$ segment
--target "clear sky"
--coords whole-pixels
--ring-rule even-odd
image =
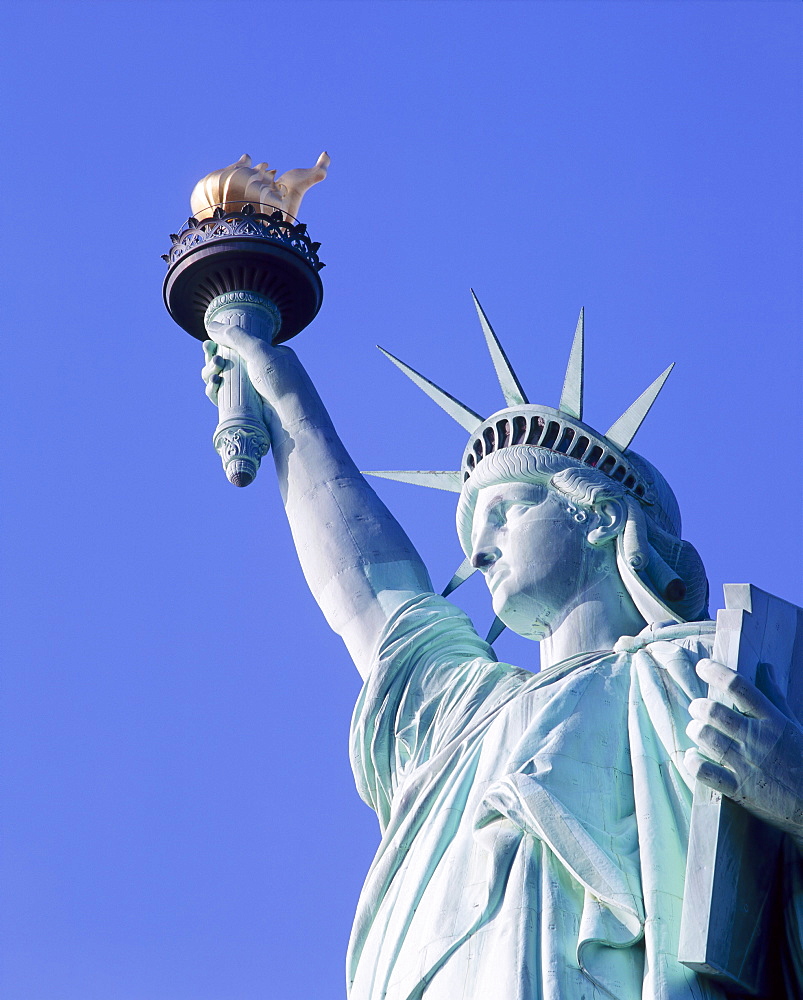
[[[2,268],[5,306],[3,615],[1,996],[6,1000],[330,1000],[344,996],[344,955],[356,898],[378,840],[375,818],[354,792],[347,754],[349,716],[359,689],[357,674],[304,588],[268,461],[246,491],[228,485],[210,444],[216,414],[201,390],[201,346],[172,323],[160,302],[165,253],[197,178],[247,153],[282,169],[312,164],[322,148],[333,156],[329,178],[308,195],[302,214],[327,263],[322,313],[295,342],[357,461],[364,468],[457,468],[466,437],[374,350],[379,342],[486,415],[502,404],[467,290],[475,287],[531,398],[556,406],[578,310],[586,306],[588,421],[603,431],[672,359],[678,365],[634,446],[662,469],[681,501],[685,533],[707,561],[715,608],[724,582],[747,581],[801,603],[801,3],[783,2],[562,0],[534,2],[86,2],[2,4]],[[453,528],[454,497],[383,482],[378,489],[417,543],[440,588],[462,558]],[[536,670],[537,646],[505,633],[496,646],[499,657]],[[457,595],[484,631],[492,612],[476,579]]]

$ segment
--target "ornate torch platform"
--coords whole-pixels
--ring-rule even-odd
[[[201,341],[216,339],[208,333],[210,322],[237,325],[272,343],[281,343],[296,335],[316,317],[322,303],[323,288],[320,276],[319,244],[311,242],[304,225],[294,218],[306,190],[325,177],[330,158],[323,152],[314,167],[289,171],[277,179],[266,163],[251,167],[249,156],[198,181],[191,197],[192,215],[178,233],[171,235],[172,249],[162,257],[169,265],[162,292],[168,312],[181,327]],[[238,487],[251,483],[270,444],[261,413],[261,402],[237,353],[220,345],[218,353],[226,362],[218,395],[219,422],[212,441],[230,481]]]

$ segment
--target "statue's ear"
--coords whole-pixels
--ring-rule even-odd
[[[618,499],[609,499],[596,504],[591,520],[592,526],[588,532],[587,537],[589,544],[596,546],[603,545],[615,539],[624,529],[627,519],[627,511],[625,503]]]

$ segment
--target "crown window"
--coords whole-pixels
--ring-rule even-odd
[[[531,421],[530,428],[526,443],[533,445],[537,445],[543,431],[545,424],[543,418],[540,416],[534,416]]]
[[[571,457],[581,459],[585,453],[590,443],[588,437],[582,435],[578,440],[571,452]]]
[[[554,449],[559,452],[566,453],[574,437],[575,433],[573,429],[569,427],[565,427],[560,440]]]
[[[559,423],[555,421],[550,421],[543,439],[540,445],[542,448],[552,449],[557,438],[559,432],[561,428]]]
[[[496,426],[497,428],[497,432],[498,448],[506,447],[510,443],[511,431],[509,420],[505,419],[499,421]]]
[[[524,416],[518,415],[513,418],[513,432],[511,444],[520,444],[523,440],[525,436],[527,428],[527,422]]]

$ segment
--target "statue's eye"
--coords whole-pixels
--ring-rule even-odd
[[[521,501],[519,502],[512,502],[505,505],[504,515],[503,519],[506,521],[511,519],[513,520],[525,514],[528,509],[533,506],[533,504]]]

